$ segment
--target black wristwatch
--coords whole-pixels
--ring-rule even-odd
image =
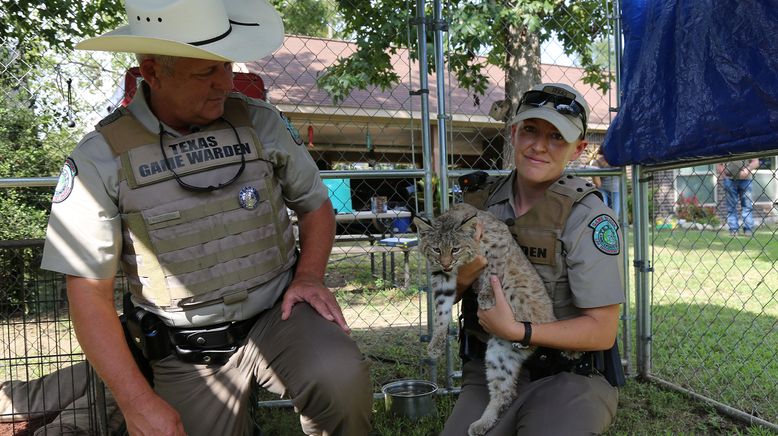
[[[524,349],[529,348],[532,334],[532,329],[531,322],[527,321],[521,321],[525,329],[525,333],[523,339],[519,342],[513,342],[511,347],[515,350]]]

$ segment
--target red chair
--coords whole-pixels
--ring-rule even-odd
[[[261,77],[253,73],[235,72],[233,80],[233,91],[241,93],[247,96],[260,99],[265,101],[265,90],[263,81]],[[126,106],[132,99],[137,89],[138,84],[142,79],[138,67],[132,67],[125,73],[124,82],[124,96],[121,102],[121,106]]]

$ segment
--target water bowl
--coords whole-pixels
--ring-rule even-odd
[[[438,386],[432,382],[421,380],[399,380],[383,385],[382,390],[384,397],[386,411],[394,415],[408,418],[413,420],[435,413],[434,399]]]

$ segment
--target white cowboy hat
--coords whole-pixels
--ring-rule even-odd
[[[283,23],[277,11],[264,0],[127,0],[125,5],[129,24],[99,36],[83,40],[76,45],[76,49],[118,52],[129,52],[237,62],[246,62],[260,59],[274,51],[283,41]]]

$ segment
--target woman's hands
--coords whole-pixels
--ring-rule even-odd
[[[492,275],[489,278],[491,286],[493,290],[495,305],[489,309],[479,309],[477,313],[479,320],[479,324],[489,333],[500,338],[513,342],[520,342],[524,337],[524,325],[515,321],[513,312],[506,299],[500,282],[497,277]]]

